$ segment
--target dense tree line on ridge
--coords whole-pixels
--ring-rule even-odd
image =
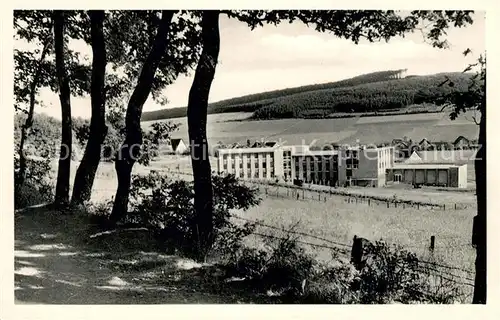
[[[413,105],[418,105],[426,103],[454,91],[467,91],[468,80],[471,78],[469,74],[454,73],[430,76],[414,77],[407,79],[398,79],[343,88],[307,92],[284,97],[276,100],[273,104],[260,108],[254,112],[253,118],[258,119],[289,118],[323,118],[335,113],[371,112],[382,110],[390,110],[401,109]],[[454,88],[437,85],[448,77],[457,83]]]
[[[451,92],[467,90],[467,84],[471,74],[457,73],[446,73],[429,76],[409,76],[403,79],[393,79],[394,75],[398,74],[400,70],[371,73],[340,81],[329,83],[312,85],[260,93],[221,101],[209,105],[208,113],[213,114],[231,112],[253,112],[253,118],[258,119],[289,118],[324,118],[333,113],[366,112],[391,109],[400,109],[411,105],[425,103]],[[146,121],[180,117],[186,116],[186,108],[182,107],[144,113],[142,120]],[[439,87],[438,84],[448,78],[452,79],[457,85],[453,88],[443,86]]]

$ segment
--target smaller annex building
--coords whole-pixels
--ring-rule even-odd
[[[399,163],[394,163],[394,165],[386,170],[386,185],[402,183],[418,186],[426,185],[427,186],[433,186],[463,188],[467,188],[467,163],[463,161],[459,161],[459,157],[447,155],[441,157],[441,150],[436,150],[431,157],[428,151],[424,154],[421,152],[415,151],[406,161]]]

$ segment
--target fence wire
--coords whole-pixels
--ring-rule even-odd
[[[465,285],[474,287],[474,279],[467,276],[455,274],[448,270],[454,270],[463,272],[470,276],[475,274],[474,272],[466,269],[429,261],[419,259],[418,261],[420,265],[416,271],[429,274],[431,270],[435,275],[444,279],[460,285]],[[329,243],[334,245],[334,246],[326,244],[320,244],[302,240],[295,240],[299,243],[313,247],[330,249],[347,255],[351,253],[348,248],[352,248],[352,244],[343,243],[311,234],[294,230],[290,230],[266,224],[259,221],[250,219],[235,215],[232,215],[233,218],[253,223],[262,227],[279,231],[291,234],[299,235],[308,237]],[[281,240],[286,240],[286,238],[258,232],[251,233],[257,236]]]
[[[372,197],[366,195],[352,194],[330,190],[317,190],[300,187],[296,187],[272,184],[257,181],[241,180],[245,184],[250,184],[255,185],[260,189],[264,186],[266,196],[275,196],[279,197],[305,201],[306,200],[327,201],[327,196],[345,197],[344,201],[351,203],[366,203],[381,206],[379,205],[394,206],[411,207],[419,209],[429,208],[447,210],[461,210],[470,208],[473,205],[456,203],[450,204],[444,204],[428,203],[416,201],[406,201],[398,199]],[[343,243],[308,233],[297,231],[287,230],[283,228],[262,223],[262,222],[233,215],[234,218],[251,222],[263,227],[280,231],[308,237],[329,243],[331,245],[313,243],[301,240],[297,240],[298,243],[304,244],[313,247],[330,249],[348,255],[351,251],[345,248],[352,248],[352,244]],[[474,279],[460,276],[449,271],[441,270],[438,268],[463,272],[469,275],[473,275],[476,273],[466,269],[429,261],[418,259],[419,262],[426,266],[419,271],[430,270],[436,272],[436,275],[448,281],[463,285],[473,286]],[[169,170],[154,168],[155,171],[165,171],[171,174],[183,175],[193,177],[192,172],[188,172]],[[263,233],[254,232],[253,235],[269,238],[285,240],[285,238]],[[269,192],[272,187],[276,187],[275,195]],[[287,190],[283,195],[280,192],[280,188]],[[453,247],[464,246],[468,246],[471,244],[461,244]],[[457,278],[473,282],[456,281]],[[305,197],[306,191],[309,196]],[[302,198],[299,196],[302,192]]]

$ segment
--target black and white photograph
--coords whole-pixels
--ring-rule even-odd
[[[292,9],[164,9],[160,8],[124,9],[16,9],[11,11],[12,31],[4,31],[14,46],[3,48],[13,67],[12,82],[4,85],[14,93],[4,121],[13,122],[12,145],[13,155],[12,210],[2,203],[3,215],[13,216],[13,305],[160,305],[183,304],[324,304],[335,305],[408,304],[487,304],[487,200],[486,129],[486,10]]]

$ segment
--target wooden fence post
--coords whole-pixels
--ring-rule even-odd
[[[430,249],[431,253],[433,253],[435,248],[435,236],[433,236],[435,235],[431,236]]]
[[[368,204],[370,207],[370,199],[368,197]]]
[[[351,263],[358,269],[362,268],[361,267],[361,261],[363,253],[362,239],[357,237],[358,236],[354,235],[352,248],[351,253]]]
[[[391,207],[390,206],[390,203],[388,201],[387,203],[387,208]]]
[[[475,217],[474,215],[473,222],[472,238],[471,240],[472,246],[476,246],[478,241],[478,216],[476,215]]]

